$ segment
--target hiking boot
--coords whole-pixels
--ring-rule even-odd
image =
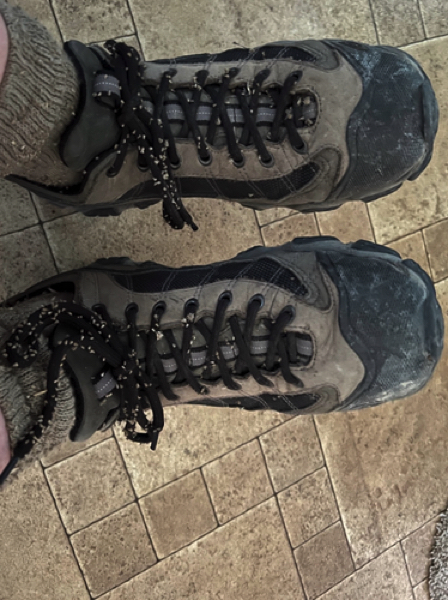
[[[38,339],[47,339],[52,355],[49,362],[47,399],[41,422],[15,447],[15,460],[25,455],[42,429],[50,422],[57,398],[57,381],[62,371],[71,378],[76,399],[76,422],[70,438],[81,442],[118,419],[125,422],[126,435],[132,440],[156,446],[158,434],[163,428],[163,407],[183,403],[252,409],[271,409],[284,413],[320,413],[368,407],[415,393],[427,383],[442,353],[443,323],[433,284],[426,273],[412,260],[401,260],[397,252],[364,240],[346,245],[331,237],[300,238],[277,248],[253,247],[230,260],[203,266],[172,268],[151,262],[137,264],[126,258],[101,259],[89,267],[57,275],[9,301],[8,305],[22,309],[28,303],[34,303],[33,313],[3,341],[2,358],[18,370],[29,365],[41,354]],[[35,310],[36,299],[54,294],[54,300]]]
[[[142,63],[137,51],[123,43],[108,42],[103,49],[71,41],[64,46],[80,74],[80,101],[76,116],[60,141],[60,157],[71,170],[84,174],[80,184],[64,188],[49,187],[14,176],[8,178],[60,207],[71,207],[91,216],[119,214],[123,209],[134,207],[144,208],[162,200],[164,218],[176,229],[187,223],[196,228],[180,197],[222,198],[255,209],[287,207],[305,212],[335,208],[350,200],[370,201],[397,190],[405,180],[415,180],[431,160],[438,119],[438,106],[430,82],[414,58],[396,48],[337,41],[278,42],[253,49],[235,48],[216,55],[202,54]]]

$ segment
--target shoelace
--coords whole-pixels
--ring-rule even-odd
[[[231,160],[236,167],[244,166],[244,156],[240,147],[253,144],[258,151],[261,164],[268,168],[273,165],[273,159],[259,130],[257,113],[262,96],[268,95],[276,112],[270,123],[269,140],[277,144],[280,140],[283,127],[293,147],[298,153],[307,153],[307,146],[297,130],[304,122],[304,105],[293,100],[292,90],[302,76],[301,70],[291,73],[281,86],[262,91],[262,84],[271,71],[264,69],[255,76],[252,87],[237,87],[233,91],[238,101],[243,120],[242,132],[238,140],[226,103],[231,82],[238,74],[239,68],[231,68],[224,73],[220,85],[206,85],[208,71],[203,69],[195,74],[192,96],[188,97],[184,90],[175,87],[170,84],[177,71],[171,68],[164,73],[158,86],[145,86],[143,78],[144,68],[137,51],[124,43],[110,40],[104,44],[109,53],[110,71],[98,72],[95,84],[95,95],[98,101],[109,105],[112,101],[121,130],[121,136],[116,148],[116,160],[108,172],[109,177],[115,177],[121,171],[130,143],[136,143],[138,148],[138,167],[144,171],[150,169],[156,184],[161,186],[164,219],[175,229],[181,229],[186,222],[195,231],[197,227],[182,202],[173,171],[181,165],[166,108],[167,93],[175,94],[182,108],[184,119],[178,138],[188,138],[190,134],[196,145],[199,159],[204,166],[212,163],[209,147],[213,145],[218,127],[223,126]],[[205,137],[197,121],[203,92],[213,101]],[[142,95],[143,88],[146,93],[146,101]]]
[[[207,394],[207,379],[215,381],[218,375],[229,389],[237,390],[242,387],[233,377],[249,373],[261,385],[272,387],[272,383],[266,376],[280,368],[284,379],[300,388],[304,384],[291,372],[290,365],[297,362],[298,356],[294,335],[283,330],[294,316],[294,307],[285,306],[275,321],[263,320],[270,332],[263,369],[255,364],[250,347],[257,314],[263,304],[262,296],[255,296],[248,305],[244,329],[242,331],[237,317],[233,315],[227,319],[232,331],[238,355],[232,372],[229,367],[219,337],[226,320],[226,312],[231,302],[231,293],[225,292],[218,299],[212,327],[207,326],[204,318],[194,320],[198,305],[194,300],[186,303],[181,346],[179,348],[172,329],[160,329],[160,321],[166,306],[161,302],[154,307],[149,331],[137,331],[136,319],[139,307],[134,303],[126,308],[127,330],[127,341],[123,342],[104,305],[96,305],[93,312],[73,302],[61,302],[43,307],[32,314],[27,321],[15,330],[5,346],[5,355],[13,367],[22,368],[32,364],[39,351],[38,339],[45,329],[58,324],[71,326],[77,332],[53,348],[47,372],[47,392],[41,416],[33,427],[17,445],[10,463],[0,477],[0,485],[20,459],[27,455],[52,420],[57,400],[57,385],[68,351],[82,349],[101,357],[110,370],[121,397],[117,419],[125,423],[124,430],[127,438],[140,443],[150,443],[152,450],[156,448],[158,437],[164,426],[163,408],[158,393],[159,389],[167,399],[174,401],[178,398],[172,388],[172,384],[180,383],[191,386],[199,395]],[[206,341],[206,359],[200,380],[193,372],[189,358],[195,327]],[[177,364],[177,373],[171,384],[156,345],[163,335]],[[137,338],[147,337],[144,361],[137,359]],[[149,408],[152,413],[152,421],[148,420],[144,411]],[[136,431],[137,424],[142,431]]]

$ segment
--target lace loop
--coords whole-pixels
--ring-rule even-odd
[[[162,78],[156,100],[153,117],[145,110],[140,94],[143,73],[138,52],[122,42],[107,41],[105,47],[110,53],[110,61],[113,74],[119,81],[120,96],[113,92],[105,97],[98,95],[97,100],[109,104],[110,98],[114,100],[117,119],[121,132],[120,140],[116,148],[116,159],[107,174],[111,177],[116,176],[122,168],[130,142],[136,141],[139,154],[138,160],[139,168],[144,169],[149,168],[157,184],[161,186],[161,195],[163,199],[163,216],[170,226],[180,230],[186,222],[194,231],[198,229],[182,202],[172,172],[165,142],[167,135],[172,148],[175,144],[166,119],[164,128],[164,119],[163,98],[169,89],[172,73],[167,71]]]
[[[230,156],[235,166],[241,168],[244,164],[243,149],[255,145],[263,167],[273,166],[272,156],[266,145],[268,138],[274,143],[280,143],[280,133],[285,131],[293,148],[300,154],[307,153],[307,146],[297,130],[315,120],[315,108],[310,113],[305,102],[298,101],[294,88],[302,76],[301,70],[291,73],[282,84],[263,90],[263,84],[271,72],[265,68],[256,74],[252,83],[235,81],[239,71],[233,67],[224,72],[220,83],[207,83],[210,74],[204,69],[196,72],[193,85],[186,90],[172,84],[176,71],[172,68],[163,73],[158,86],[145,85],[142,66],[138,52],[124,43],[110,40],[104,44],[109,53],[110,72],[98,72],[99,89],[109,91],[96,93],[98,101],[114,107],[121,133],[119,141],[115,148],[115,160],[106,173],[110,177],[115,177],[121,172],[130,144],[138,145],[138,168],[142,171],[150,170],[156,186],[160,186],[164,218],[174,229],[181,229],[186,222],[194,231],[198,228],[183,204],[173,171],[182,164],[176,146],[176,139],[192,139],[196,146],[198,158],[203,166],[211,165],[212,156],[209,147],[215,144],[219,126],[223,129]],[[175,138],[167,110],[167,105],[174,96],[183,114],[180,130]],[[201,129],[198,118],[206,119],[206,135]],[[259,125],[269,126],[268,134],[263,138]],[[105,77],[114,77],[113,85],[103,85]],[[212,107],[204,106],[204,93],[210,98]],[[238,119],[242,129],[238,139],[235,126]],[[238,104],[228,102],[230,96],[236,98]],[[271,109],[266,106],[267,97],[272,103]],[[268,114],[267,121],[262,120]]]

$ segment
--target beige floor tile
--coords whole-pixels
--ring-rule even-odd
[[[28,191],[6,180],[0,180],[0,236],[20,230],[38,223],[38,218],[35,209]]]
[[[272,496],[273,492],[258,441],[255,440],[204,466],[203,470],[204,478],[220,524],[224,523]]]
[[[295,418],[265,434],[260,437],[261,447],[266,459],[267,466],[275,491],[280,491],[320,468],[324,464],[321,450],[312,417],[303,416]]]
[[[261,229],[263,239],[266,246],[274,246],[286,243],[297,237],[315,236],[319,235],[315,217],[313,213],[309,214],[298,214],[268,225]]]
[[[271,499],[232,521],[153,567],[102,598],[102,600],[137,600],[149,598],[160,600],[177,600],[184,597],[190,600],[287,600],[305,600],[303,595],[289,545],[287,541],[275,501]]]
[[[48,467],[54,464],[72,456],[106,439],[110,438],[112,434],[111,430],[95,433],[92,437],[85,441],[76,443],[69,441],[60,444],[45,455],[41,457],[41,461],[44,467]]]
[[[388,245],[393,249],[399,252],[403,259],[411,258],[421,266],[426,272],[430,273],[429,264],[422,233],[423,232],[419,231],[394,242]]]
[[[73,547],[91,594],[95,597],[108,591],[141,572],[155,563],[156,559],[138,506],[134,503],[106,518],[71,536]]]
[[[362,202],[352,202],[344,205],[337,210],[325,212],[320,212],[316,213],[317,221],[322,235],[330,235],[340,239],[343,243],[353,242],[362,239],[374,241],[374,238],[366,205]]]
[[[134,34],[134,29],[126,0],[98,0],[94,2],[87,0],[54,0],[53,6],[61,29],[64,40],[74,39],[85,42],[108,39],[117,36],[124,36]]]
[[[0,599],[5,600],[21,600],[35,598],[50,600],[88,600],[89,596],[66,535],[56,510],[41,468],[35,465],[22,472],[17,479],[0,492]]]
[[[292,215],[297,214],[297,211],[291,209],[283,208],[273,208],[262,211],[256,211],[257,218],[260,225],[261,226],[277,221]]]
[[[431,521],[406,538],[401,542],[403,548],[408,569],[410,576],[411,584],[415,586],[423,581],[428,574],[430,559],[430,553],[432,546],[436,527],[439,517]]]
[[[448,440],[446,434],[448,426],[447,353],[427,389],[412,398],[361,411],[342,415],[320,416],[316,419],[324,453],[355,562],[358,567],[374,557],[436,515],[445,508],[447,494],[445,482],[448,475],[448,466],[445,459],[448,451]]]
[[[326,469],[324,468],[308,476],[278,495],[278,502],[284,518],[286,527],[292,546],[296,547],[305,542],[337,521],[339,516],[335,500]]]
[[[140,500],[140,504],[145,519],[158,557],[163,558],[198,539],[215,528],[217,524],[205,485],[199,469]]]
[[[298,548],[294,552],[305,591],[309,600],[313,600],[349,576],[354,570],[353,564],[343,529],[339,521]]]
[[[399,546],[395,546],[352,575],[320,598],[323,600],[412,600],[412,590],[409,583],[403,557]]]
[[[108,515],[134,500],[134,496],[115,441],[115,439],[105,441],[47,469],[46,473],[60,513],[68,532],[72,533]]]
[[[304,39],[311,37],[340,37],[375,43],[376,39],[373,21],[367,0],[358,1],[350,0],[332,0],[324,5],[310,0],[304,0],[299,4],[291,0],[279,0],[274,4],[268,4],[262,0],[254,0],[250,3],[241,3],[234,0],[198,0],[194,3],[186,3],[181,0],[168,0],[163,3],[149,4],[143,0],[131,0],[131,6],[146,56],[150,59],[171,57],[199,52],[214,52],[223,50],[236,44],[251,47],[268,41]]]
[[[165,412],[165,428],[159,439],[157,451],[153,452],[146,446],[133,443],[125,439],[122,433],[116,430],[121,449],[137,495],[140,497],[199,467],[250,440],[284,421],[288,418],[273,412],[249,412],[236,409],[184,406],[168,408]]]
[[[61,208],[51,203],[44,199],[40,198],[33,194],[32,195],[33,201],[40,219],[43,222],[54,220],[54,219],[72,214],[75,212],[73,209],[67,208]]]
[[[422,20],[419,8],[418,0],[372,0],[372,8],[380,43],[395,46],[399,46],[422,40],[425,38]]]
[[[11,4],[20,6],[25,11],[32,17],[36,19],[46,27],[57,41],[61,41],[60,33],[56,23],[52,9],[48,0],[13,0]]]
[[[44,224],[55,254],[58,266],[62,270],[76,268],[90,263],[98,258],[114,256],[130,256],[133,260],[140,261],[152,260],[173,266],[178,266],[224,260],[249,247],[262,244],[258,225],[253,211],[244,208],[239,205],[213,200],[194,200],[186,203],[200,229],[196,233],[187,228],[181,231],[174,231],[163,221],[161,205],[157,205],[143,211],[136,209],[127,211],[119,217],[97,218],[88,218],[80,214],[73,215]]]
[[[438,99],[440,111],[439,129],[437,134],[433,158],[429,166],[415,182],[406,182],[400,190],[391,195],[372,202],[368,206],[374,230],[378,243],[388,243],[448,216],[448,79],[446,75],[446,57],[448,50],[448,37],[440,39],[424,42],[407,47],[406,51],[419,60],[432,83]]]
[[[415,600],[430,600],[428,580],[425,580],[420,584],[413,589],[414,597]]]
[[[448,7],[445,0],[420,0],[420,5],[425,26],[428,37],[442,36],[448,33]]]
[[[448,263],[447,259],[448,245],[448,219],[434,225],[423,230],[423,234],[428,252],[430,268],[433,280],[438,281],[447,277],[448,275]]]
[[[0,237],[0,252],[2,272],[0,283],[0,301],[25,290],[28,287],[56,273],[53,260],[43,231],[40,225],[25,230]]]

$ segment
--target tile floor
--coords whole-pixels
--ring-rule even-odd
[[[275,414],[251,415],[216,409],[186,407],[167,410],[167,425],[157,454],[126,442],[118,430],[93,437],[87,444],[62,446],[26,472],[0,496],[0,600],[101,598],[105,600],[278,600],[427,600],[428,553],[437,515],[448,503],[448,352],[428,388],[410,400],[355,414],[288,419]],[[198,0],[128,0],[19,0],[22,6],[45,23],[58,38],[97,41],[121,35],[142,48],[147,59],[282,39],[328,36],[403,46],[422,63],[431,78],[440,101],[441,123],[433,162],[421,178],[393,195],[366,206],[358,202],[327,214],[301,215],[279,209],[259,213],[215,201],[193,200],[187,203],[201,229],[196,234],[170,231],[162,222],[159,208],[128,212],[118,219],[90,220],[52,208],[10,184],[0,183],[0,254],[2,262],[1,298],[60,270],[81,266],[101,256],[127,254],[138,261],[149,258],[177,265],[222,259],[255,244],[277,244],[299,235],[332,234],[346,241],[365,238],[389,245],[431,270],[445,312],[448,316],[448,108],[448,6],[445,0]]]

